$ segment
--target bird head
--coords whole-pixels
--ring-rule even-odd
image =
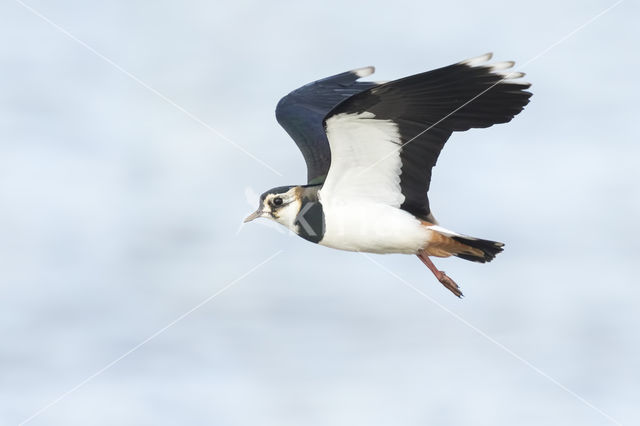
[[[257,210],[244,219],[244,223],[248,222],[260,217],[269,218],[295,232],[296,228],[295,224],[296,218],[301,208],[301,186],[284,186],[271,189],[263,193],[260,197],[260,203]]]

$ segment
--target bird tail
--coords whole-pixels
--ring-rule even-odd
[[[459,234],[436,225],[428,224],[427,229],[432,231],[431,237],[423,252],[430,256],[443,257],[448,257],[452,255],[466,260],[483,263],[489,262],[494,259],[497,254],[503,251],[504,243],[477,238]]]

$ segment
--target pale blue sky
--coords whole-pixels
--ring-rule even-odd
[[[615,2],[610,1],[470,2],[227,2],[59,1],[31,1],[27,4],[283,174],[281,178],[13,0],[0,3],[0,327],[0,424],[17,424],[277,252],[281,254],[29,422],[34,425],[371,425],[599,425],[616,424],[453,316],[453,312],[625,426],[640,423],[636,397],[640,394],[640,282],[638,278],[640,197],[638,107],[638,3],[627,0],[562,42],[563,38]],[[238,231],[242,218],[254,208],[246,197],[274,186],[305,182],[303,158],[273,117],[278,98],[307,82],[356,67],[376,65],[375,80],[389,80],[456,62],[493,50],[496,60],[515,60],[532,85],[532,103],[510,124],[452,136],[434,172],[430,203],[442,225],[472,235],[506,242],[506,251],[488,266],[451,258],[435,262],[461,285],[467,298],[457,301],[414,256],[375,256],[371,257],[428,296],[424,297],[359,254],[333,251],[254,222]]]

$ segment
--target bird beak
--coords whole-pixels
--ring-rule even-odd
[[[248,216],[244,219],[244,223],[250,222],[251,221],[257,218],[262,216],[263,212],[259,209],[257,210]]]

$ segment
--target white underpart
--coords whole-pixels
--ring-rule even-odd
[[[426,245],[430,232],[413,215],[399,208],[405,198],[400,189],[401,162],[399,149],[401,142],[398,126],[392,121],[376,119],[373,113],[365,112],[358,114],[338,114],[328,119],[326,125],[332,160],[327,178],[319,194],[325,217],[325,234],[320,244],[338,249],[379,253],[416,253]]]

